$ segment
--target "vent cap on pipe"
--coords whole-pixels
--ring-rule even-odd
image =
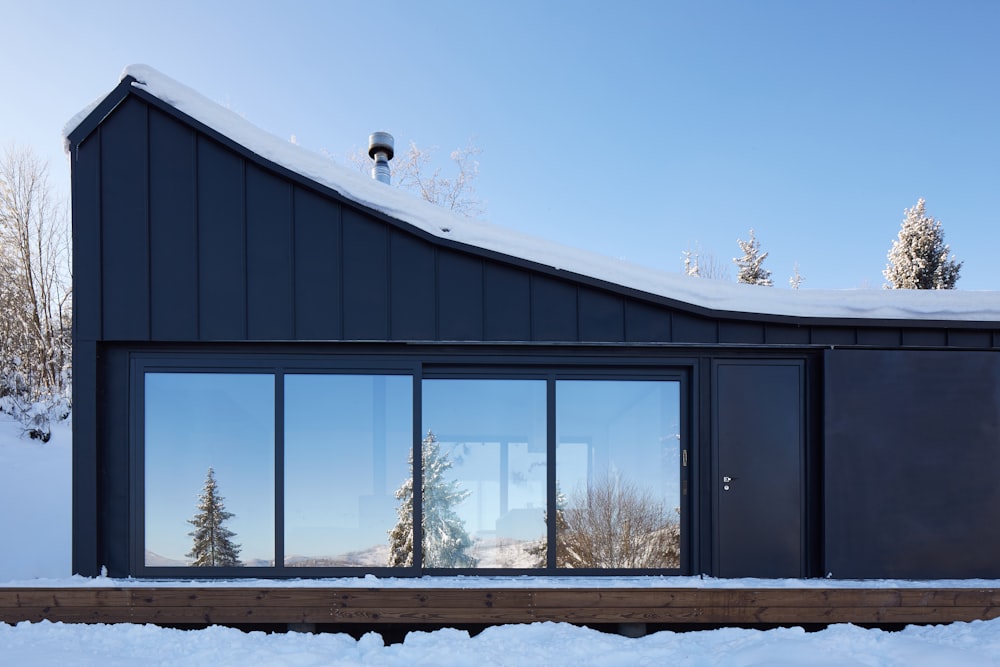
[[[369,138],[369,156],[376,162],[371,172],[372,178],[389,185],[391,180],[389,164],[387,163],[394,157],[394,138],[389,132],[373,132]]]

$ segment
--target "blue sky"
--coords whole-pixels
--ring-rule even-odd
[[[54,186],[68,193],[68,166],[61,150],[61,128],[73,114],[114,87],[125,64],[146,63],[239,112],[265,130],[341,160],[376,130],[391,131],[399,145],[439,146],[441,156],[473,139],[482,150],[479,188],[490,222],[669,271],[680,271],[682,250],[695,246],[725,262],[739,253],[735,240],[754,227],[777,285],[784,289],[797,261],[807,288],[879,287],[888,249],[906,209],[924,197],[929,214],[942,220],[949,245],[964,264],[961,289],[999,289],[992,259],[1000,234],[994,199],[1000,184],[1000,1],[976,0],[949,2],[832,0],[590,2],[290,2],[23,2],[0,0],[0,91],[0,144],[25,143],[50,162]]]

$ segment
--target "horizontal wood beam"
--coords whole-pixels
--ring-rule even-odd
[[[497,624],[551,621],[584,624],[623,623],[698,624],[927,623],[984,620],[1000,617],[1000,590],[986,589],[783,589],[548,588],[544,589],[320,588],[204,587],[177,588],[131,587],[127,588],[0,588],[0,622],[43,621],[82,623],[227,624],[414,624]]]

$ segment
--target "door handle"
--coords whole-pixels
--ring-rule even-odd
[[[729,491],[731,487],[730,488],[730,483],[739,478],[726,475],[721,478],[724,484],[723,489],[725,491]]]

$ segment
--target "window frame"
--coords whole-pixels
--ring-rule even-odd
[[[523,355],[511,358],[453,354],[444,359],[425,354],[352,354],[279,352],[138,352],[130,353],[129,451],[130,571],[134,576],[150,578],[303,578],[357,577],[370,574],[380,577],[532,575],[537,576],[613,576],[680,575],[690,572],[698,542],[690,529],[696,524],[697,460],[697,358],[627,358],[583,356]],[[414,565],[406,567],[285,566],[284,561],[284,476],[284,378],[286,374],[369,375],[405,375],[412,378],[413,461],[420,461],[423,408],[422,385],[423,379],[534,379],[546,382],[546,516],[547,552],[545,568],[423,568],[422,563],[422,466],[413,466]],[[274,482],[274,565],[267,567],[158,567],[145,565],[145,373],[195,373],[270,374],[274,376]],[[680,501],[681,556],[679,568],[608,569],[596,568],[556,568],[556,522],[550,509],[556,506],[556,384],[558,380],[678,381],[681,466],[678,474],[682,491]]]

